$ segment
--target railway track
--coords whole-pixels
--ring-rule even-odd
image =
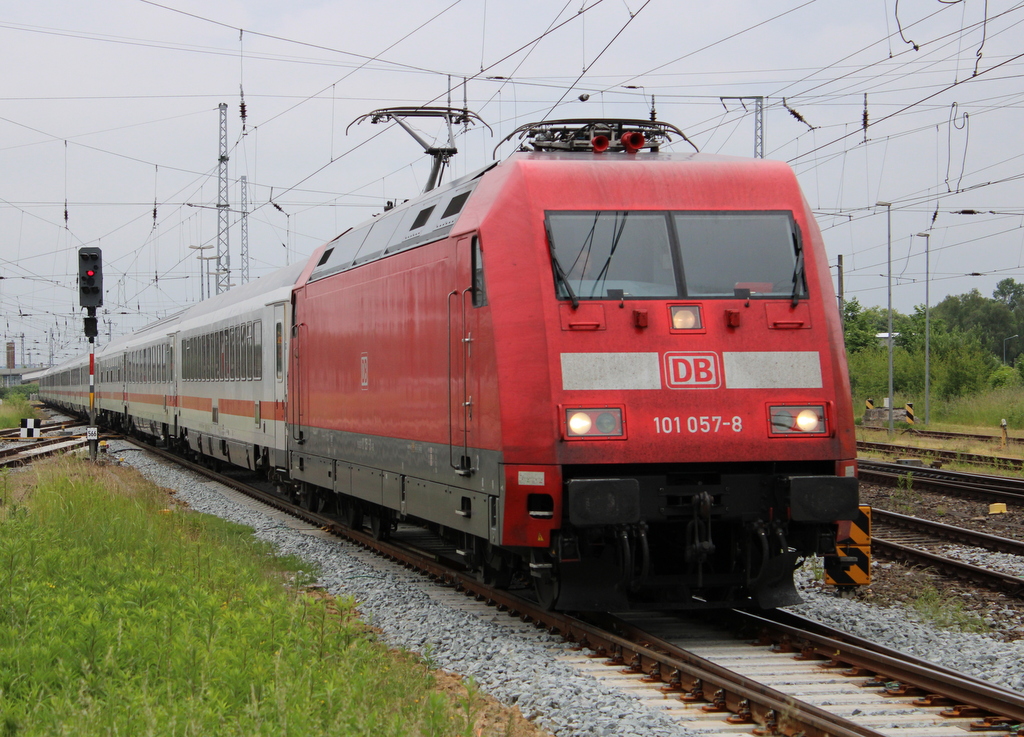
[[[87,446],[87,441],[85,437],[61,437],[37,438],[14,447],[7,448],[0,450],[0,468],[5,468],[24,465],[42,457],[71,451]]]
[[[51,421],[42,423],[38,429],[42,432],[48,432],[81,426],[88,424],[80,420],[71,420],[69,421]],[[20,438],[20,428],[0,429],[0,440],[15,440]]]
[[[1015,471],[1024,468],[1024,459],[999,456],[992,456],[939,449],[923,448],[876,442],[857,441],[857,451],[874,452],[889,456],[908,456],[916,458],[929,459],[945,462],[955,462]]]
[[[960,544],[997,552],[1024,556],[1024,542],[879,509],[872,509],[872,548],[874,553],[913,564],[921,564],[935,568],[948,575],[1020,598],[1024,598],[1024,578],[977,566],[944,553],[942,548],[951,544]]]
[[[917,490],[925,490],[1017,505],[1024,505],[1024,479],[1009,477],[951,471],[927,467],[862,459],[858,461],[859,477],[863,481],[890,486],[909,483]]]
[[[904,429],[904,434],[927,438],[954,440],[966,440],[986,442],[1002,442],[1002,437],[998,435],[977,434],[939,431],[915,429]],[[1007,436],[1007,444],[1024,444],[1024,438],[1011,437]],[[885,428],[865,428],[881,432],[885,432]]]
[[[926,730],[899,734],[952,735],[983,727],[995,735],[1023,735],[1024,696],[854,639],[825,627],[744,615],[744,631],[756,634],[755,645],[737,644],[730,635],[733,624],[710,635],[690,618],[639,613],[628,618],[601,617],[586,619],[547,610],[512,591],[494,589],[448,563],[449,553],[443,545],[422,546],[423,532],[407,534],[400,528],[389,541],[380,540],[365,531],[347,528],[336,519],[295,506],[279,496],[148,446],[139,446],[240,491],[257,500],[341,536],[519,618],[558,633],[579,648],[576,666],[594,669],[599,661],[614,667],[615,678],[624,679],[684,723],[715,733],[834,735],[844,737],[892,734],[895,727],[923,726]],[[741,663],[723,660],[717,646],[747,651]],[[765,658],[769,675],[798,670],[802,675],[788,679],[765,676]]]

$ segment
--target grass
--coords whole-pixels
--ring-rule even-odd
[[[912,608],[925,620],[933,622],[940,627],[972,632],[983,633],[990,631],[991,627],[980,617],[964,610],[963,604],[953,596],[941,593],[934,586],[926,586],[911,604]]]
[[[895,507],[900,513],[908,515],[913,515],[915,507],[920,504],[921,500],[920,495],[913,490],[913,475],[911,471],[898,477],[896,488],[891,492],[890,497]]]
[[[461,703],[434,689],[434,678],[416,658],[387,651],[353,615],[352,603],[311,596],[294,584],[303,580],[300,560],[276,557],[244,527],[167,506],[167,497],[147,482],[126,480],[121,470],[95,466],[84,461],[62,460],[41,465],[25,498],[18,499],[6,477],[0,490],[0,733],[7,735],[352,735],[475,735],[476,694],[471,688]]]
[[[0,407],[0,429],[18,427],[22,418],[31,418],[36,416],[34,408],[30,405],[25,397],[15,394],[10,394],[3,399],[3,403]]]

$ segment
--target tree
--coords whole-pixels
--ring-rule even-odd
[[[994,299],[1007,305],[1011,310],[1015,310],[1019,307],[1024,307],[1024,284],[1017,283],[1013,278],[1007,278],[1000,281],[993,293]]]
[[[958,329],[965,333],[974,331],[984,347],[1001,360],[1004,339],[1017,333],[1018,321],[1014,313],[1006,302],[985,297],[975,289],[966,294],[949,296],[933,308],[932,316],[946,322],[951,330]]]
[[[856,297],[844,302],[843,311],[843,317],[845,341],[847,352],[852,354],[865,349],[874,347],[878,345],[876,335],[881,332],[887,332],[887,314],[882,308],[878,307],[863,308]]]

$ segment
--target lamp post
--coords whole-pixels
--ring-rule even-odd
[[[1006,344],[1008,340],[1014,339],[1019,337],[1019,335],[1014,335],[1008,337],[1003,340],[1003,364],[1006,365]]]
[[[220,260],[216,254],[212,256],[200,256],[199,258],[203,263],[205,270],[205,277],[206,295],[212,297],[213,293],[209,281],[209,277],[211,273],[209,264],[206,262]],[[213,246],[207,246],[207,248],[211,248]]]
[[[888,328],[887,344],[888,352],[888,433],[890,437],[894,434],[894,410],[893,403],[894,399],[893,380],[893,321],[892,298],[892,260],[891,247],[892,243],[891,220],[891,202],[877,201],[876,206],[887,208],[887,264]]]
[[[191,245],[190,244],[189,249],[200,251],[197,255],[200,261],[200,275],[201,301],[205,299],[204,282],[205,271],[204,268],[205,264],[204,261],[203,250],[210,249],[214,246],[210,245],[199,246]]]
[[[924,424],[928,426],[930,418],[930,324],[930,288],[929,255],[930,233],[923,232],[916,235],[925,239],[925,258],[926,272],[925,283],[926,287],[925,336],[925,401]]]

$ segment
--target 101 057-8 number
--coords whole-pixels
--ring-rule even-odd
[[[664,434],[681,433],[685,431],[691,433],[716,433],[723,430],[737,432],[741,432],[743,423],[741,416],[734,416],[730,419],[719,416],[690,416],[685,418],[676,416],[677,417],[653,417],[657,434]]]

